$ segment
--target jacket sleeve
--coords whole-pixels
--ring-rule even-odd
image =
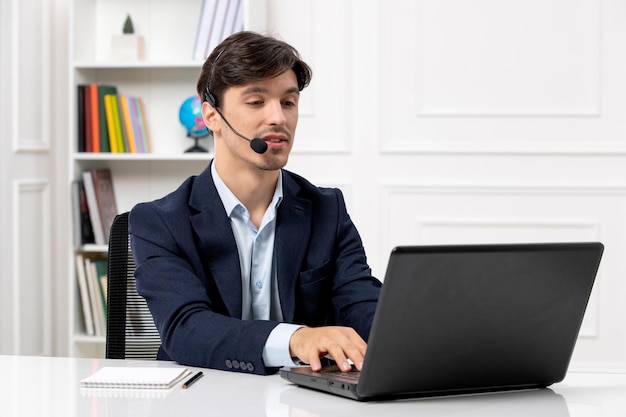
[[[371,275],[371,270],[368,265],[364,248],[360,236],[347,211],[343,197],[339,190],[335,190],[337,200],[338,214],[335,233],[335,274],[332,289],[332,301],[334,308],[334,314],[336,323],[354,328],[366,342],[369,338],[369,334],[378,299],[381,286],[381,282]]]

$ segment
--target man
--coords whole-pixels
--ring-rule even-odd
[[[340,190],[318,188],[293,173],[283,170],[292,147],[297,123],[300,91],[310,83],[311,71],[295,49],[282,41],[250,32],[241,32],[231,36],[218,45],[203,65],[196,89],[203,100],[202,111],[204,122],[214,135],[214,159],[202,173],[188,179],[174,192],[161,199],[135,206],[128,217],[131,243],[137,266],[135,275],[139,293],[146,298],[162,340],[158,357],[189,365],[262,374],[275,373],[278,367],[302,362],[319,371],[324,357],[333,359],[343,371],[351,370],[350,362],[361,368],[381,283],[371,275],[360,238],[346,211]]]

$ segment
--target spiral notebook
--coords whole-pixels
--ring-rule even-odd
[[[80,381],[81,387],[88,388],[109,388],[132,389],[168,389],[175,385],[191,373],[190,369],[178,367],[103,367],[91,376]]]

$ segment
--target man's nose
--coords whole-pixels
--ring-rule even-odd
[[[266,110],[267,112],[266,117],[267,123],[271,125],[276,125],[283,126],[286,122],[286,118],[284,110],[281,102],[277,100],[269,102],[266,106]]]

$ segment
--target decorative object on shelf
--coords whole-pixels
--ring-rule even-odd
[[[203,120],[201,111],[202,103],[199,96],[191,96],[184,100],[179,111],[179,119],[181,123],[187,130],[187,136],[195,140],[195,144],[184,152],[186,153],[197,152],[207,152],[209,151],[198,144],[198,140],[212,135],[205,125]]]
[[[144,58],[145,50],[145,42],[143,37],[134,33],[134,29],[130,15],[127,16],[123,26],[123,33],[120,35],[113,35],[112,42],[111,59],[117,61],[136,61]]]

